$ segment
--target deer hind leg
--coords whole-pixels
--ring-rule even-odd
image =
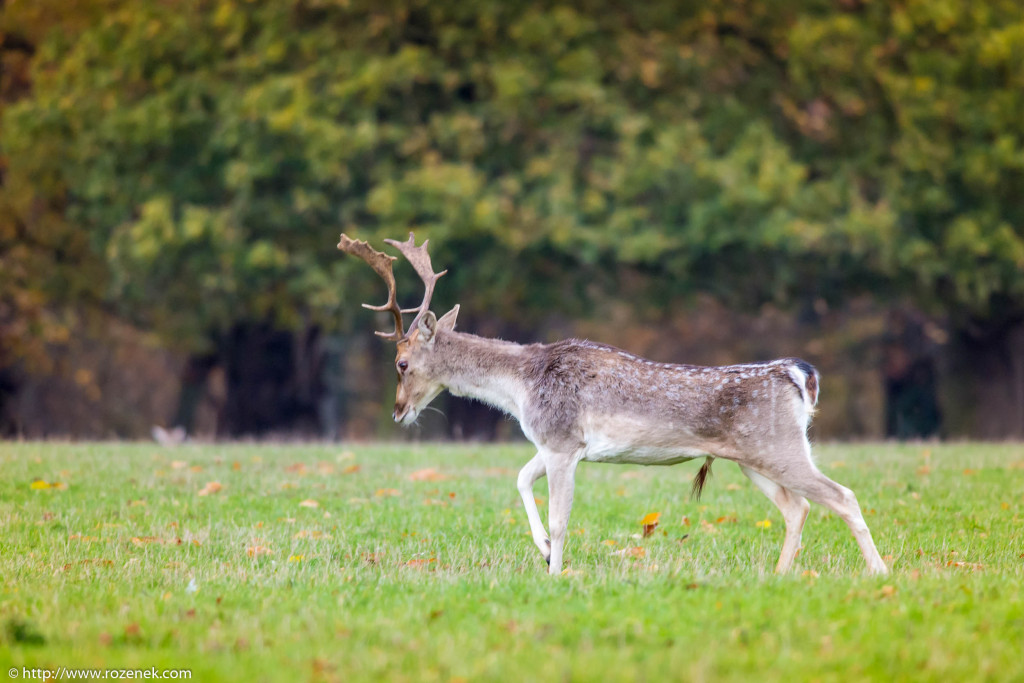
[[[850,529],[858,544],[870,572],[876,574],[889,574],[888,569],[878,552],[862,514],[856,497],[851,490],[835,482],[820,472],[811,460],[809,444],[805,441],[802,448],[786,458],[777,458],[770,462],[760,462],[763,475],[790,491],[828,508],[840,516]]]
[[[774,502],[782,514],[786,525],[785,537],[781,553],[775,569],[775,573],[784,573],[790,571],[796,555],[800,547],[802,530],[809,511],[809,504],[805,498],[777,484],[773,481],[742,465],[741,470],[768,498]]]
[[[521,470],[518,475],[517,486],[522,498],[527,515],[533,539],[546,561],[550,561],[551,549],[551,543],[542,522],[534,495],[533,488],[535,482],[546,474],[545,462],[539,452]]]

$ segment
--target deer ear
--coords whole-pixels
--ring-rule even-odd
[[[441,317],[438,321],[437,327],[441,330],[448,331],[454,330],[456,323],[456,319],[460,309],[458,303],[455,307]]]
[[[433,342],[438,324],[437,318],[433,312],[428,310],[423,315],[417,324],[417,329],[419,333],[419,340],[423,343],[429,344]]]

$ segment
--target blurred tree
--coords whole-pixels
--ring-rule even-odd
[[[453,267],[437,306],[460,299],[469,319],[528,330],[607,293],[644,300],[651,311],[703,290],[739,307],[819,299],[838,303],[855,291],[914,301],[934,312],[948,312],[955,329],[1011,329],[1024,318],[1024,209],[1019,202],[1024,166],[1024,71],[1024,18],[1016,0],[887,3],[733,0],[707,5],[657,1],[628,5],[598,0],[561,5],[530,1],[430,2],[177,0],[161,3],[128,0],[70,39],[54,31],[34,55],[34,90],[4,116],[2,133],[9,171],[76,228],[61,240],[84,250],[104,271],[82,276],[118,312],[203,360],[247,347],[238,340],[268,329],[301,331],[303,339],[355,312],[354,301],[377,300],[378,284],[332,249],[340,229],[375,239],[414,229],[435,241],[435,261]],[[47,229],[22,207],[26,235]],[[268,392],[234,388],[239,401]],[[305,345],[298,337],[281,357]]]

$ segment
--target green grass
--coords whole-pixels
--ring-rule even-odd
[[[793,575],[772,575],[784,532],[780,514],[730,463],[718,462],[701,504],[686,499],[695,464],[661,468],[581,464],[566,554],[569,574],[551,578],[532,543],[515,486],[515,473],[533,453],[527,446],[204,445],[168,450],[137,444],[0,443],[0,672],[12,667],[190,668],[195,680],[822,680],[1024,680],[1024,445],[843,445],[817,448],[821,469],[857,493],[878,546],[894,570],[891,577],[868,578],[854,540],[838,518],[813,505]],[[652,537],[639,539],[641,517],[656,510],[662,521]],[[434,468],[443,478],[410,479],[425,468]],[[642,558],[612,553],[631,546],[644,549]],[[197,495],[213,480],[224,486],[217,494]],[[67,486],[32,489],[33,479]],[[271,553],[248,556],[257,545]],[[535,495],[547,498],[543,479]]]

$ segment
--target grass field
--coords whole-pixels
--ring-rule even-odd
[[[691,503],[685,494],[697,464],[658,468],[581,464],[563,577],[551,578],[530,539],[515,485],[516,470],[533,454],[528,446],[196,445],[168,451],[144,444],[0,443],[0,672],[22,667],[189,668],[194,680],[755,680],[759,681],[944,680],[1024,680],[1024,445],[835,445],[816,449],[822,470],[857,493],[880,551],[894,569],[891,577],[868,578],[854,540],[839,519],[813,505],[794,574],[772,575],[784,532],[780,513],[731,464],[719,461],[701,503]],[[653,535],[641,539],[641,518],[654,511],[662,514]],[[546,479],[535,488],[546,516]]]

